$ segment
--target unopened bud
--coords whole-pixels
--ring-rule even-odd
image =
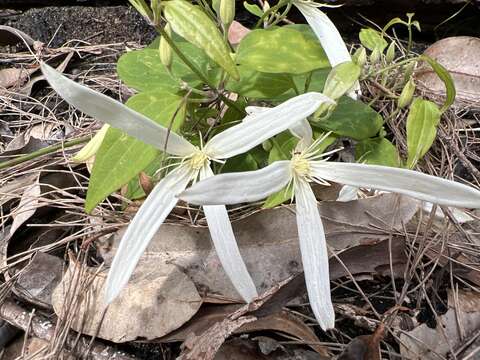
[[[356,83],[361,73],[361,68],[356,64],[352,62],[345,62],[335,66],[330,72],[327,78],[324,88],[323,94],[327,96],[333,100],[337,100],[351,89]]]
[[[363,67],[366,63],[367,59],[367,56],[366,49],[362,46],[356,50],[352,57],[352,60],[359,66],[363,68]]]
[[[372,64],[374,64],[378,63],[381,57],[382,52],[381,54],[380,48],[376,47],[372,52],[370,56],[370,60]]]
[[[228,28],[233,21],[235,16],[235,0],[221,0],[220,3],[220,18],[226,29],[228,29]]]
[[[162,36],[160,39],[159,49],[160,59],[162,64],[168,69],[170,69],[172,64],[172,50],[166,39]],[[170,38],[171,36],[171,28],[169,24],[167,24],[164,29],[164,30]]]
[[[396,47],[395,42],[391,42],[391,43],[388,48],[386,54],[386,60],[387,64],[388,64],[392,63],[395,58],[395,49]]]
[[[406,84],[403,89],[398,99],[397,104],[399,108],[404,108],[409,105],[412,101],[416,86],[411,78]]]
[[[415,69],[416,63],[414,62],[408,63],[410,64],[405,65],[404,70],[404,80],[406,81],[410,80],[412,76]]]
[[[265,151],[269,152],[272,149],[273,145],[271,141],[269,140],[267,140],[262,143],[262,147]]]

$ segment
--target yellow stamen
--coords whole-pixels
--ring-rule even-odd
[[[198,151],[192,155],[189,160],[190,165],[194,170],[198,170],[202,168],[209,160],[206,154],[201,151]]]
[[[291,167],[293,175],[300,178],[305,178],[309,179],[311,176],[311,169],[310,165],[309,160],[305,158],[302,154],[294,154],[291,161]]]

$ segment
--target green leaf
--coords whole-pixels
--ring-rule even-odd
[[[430,101],[418,98],[415,98],[411,106],[406,125],[407,133],[407,145],[408,151],[407,168],[413,168],[416,164],[425,154],[429,150],[435,139],[437,130],[437,126],[441,117],[441,112],[437,105]]]
[[[120,57],[117,64],[117,72],[121,80],[128,86],[140,91],[146,91],[161,87],[175,93],[180,90],[179,83],[172,78],[160,61],[158,49],[145,49],[143,50],[128,52]]]
[[[359,162],[364,162],[368,164],[395,167],[400,167],[399,155],[395,146],[387,139],[378,137],[380,138],[365,139],[356,144],[355,150],[356,160]]]
[[[316,69],[329,67],[330,66],[327,58],[317,39],[301,31],[288,27],[274,27],[276,28],[252,30],[248,35],[243,38],[238,47],[236,61],[240,64],[248,66],[257,71],[269,73],[277,73],[300,74],[312,71]]]
[[[251,4],[245,1],[243,3],[244,8],[249,12],[254,15],[258,17],[262,17],[263,13],[263,12],[259,6],[255,4]]]
[[[133,200],[139,199],[145,197],[146,195],[143,189],[140,184],[139,178],[138,174],[129,181],[126,187],[126,192],[122,195],[128,199]],[[162,166],[164,158],[161,152],[147,167],[142,170],[147,176],[153,177],[158,170]]]
[[[155,159],[159,153],[155,148],[127,135],[120,130],[113,128],[109,128],[97,153],[89,183],[85,207],[86,212],[90,212],[96,205],[122,186],[127,183]],[[168,127],[176,111],[180,107],[171,128],[174,132],[179,129],[185,117],[185,106],[182,106],[182,97],[167,93],[161,90],[154,90],[136,95],[129,99],[126,104],[133,109],[147,116],[158,123]]]
[[[239,79],[239,74],[231,57],[229,48],[224,41],[221,34],[216,26],[206,14],[202,11],[200,7],[184,0],[170,0],[164,2],[164,15],[174,31],[192,44],[203,50],[207,55],[227,72],[231,76],[235,79]]]
[[[419,59],[426,61],[430,65],[437,75],[443,82],[445,86],[446,90],[446,98],[444,104],[440,110],[442,113],[448,109],[453,103],[455,99],[456,95],[456,91],[454,83],[452,78],[449,72],[439,63],[435,60],[425,55],[421,55]]]
[[[292,79],[289,75],[283,74],[273,74],[260,72],[250,69],[248,66],[242,65],[238,67],[240,75],[240,81],[235,81],[234,79],[230,79],[226,85],[226,89],[246,97],[261,99],[272,99],[282,94],[293,87]]]
[[[394,25],[398,24],[402,24],[403,25],[408,26],[408,23],[404,21],[398,17],[395,17],[386,24],[382,30],[383,33],[386,33],[387,30]]]
[[[362,29],[359,34],[359,38],[362,45],[368,49],[372,51],[378,49],[382,53],[388,45],[387,41],[385,40],[380,32],[370,28],[367,29]]]
[[[360,101],[354,100],[345,96],[340,98],[337,106],[330,116],[317,122],[313,122],[312,126],[328,131],[331,131],[340,136],[345,136],[357,140],[361,140],[375,136],[383,125],[383,119],[378,113],[369,106]]]
[[[249,153],[244,153],[231,158],[227,160],[221,171],[223,173],[236,172],[249,171],[253,171],[258,169],[258,165],[254,157]]]

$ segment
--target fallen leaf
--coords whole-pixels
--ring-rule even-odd
[[[38,69],[38,67],[34,68],[27,69],[23,68],[9,68],[0,70],[0,88],[2,87],[6,89],[13,88],[18,88],[22,86],[28,79],[30,75]]]
[[[13,289],[16,294],[22,298],[27,300],[32,303],[46,308],[50,308],[52,303],[52,293],[55,288],[61,281],[63,273],[64,261],[58,257],[42,252],[37,252],[25,268],[17,275]]]
[[[14,45],[20,42],[25,41],[29,46],[33,46],[35,42],[30,36],[23,32],[19,30],[9,26],[4,25],[0,25],[0,46],[9,45]]]
[[[106,310],[104,303],[104,289],[106,278],[106,273],[97,269],[82,266],[71,258],[70,265],[62,280],[55,290],[52,297],[54,310],[60,318],[64,318],[66,314],[77,314],[70,325],[74,330],[87,335],[94,336],[117,343],[131,341],[137,339],[151,339],[163,336],[178,328],[192,317],[199,309],[202,301],[192,281],[174,265],[162,263],[157,263],[155,267],[155,279],[151,275],[152,268],[138,266],[127,286],[122,291],[117,299],[112,302]]]
[[[283,280],[302,271],[295,212],[293,207],[280,207],[261,211],[233,223],[234,229],[241,253],[254,282],[261,293]],[[226,302],[241,301],[226,275],[212,246],[208,229],[204,227],[196,227],[174,224],[164,224],[154,237],[140,261],[145,267],[154,270],[157,263],[169,263],[177,265],[193,280],[199,290],[209,296],[208,301]],[[384,194],[380,196],[346,203],[332,202],[321,202],[319,207],[326,231],[327,242],[332,249],[337,251],[360,245],[373,245],[388,239],[391,228],[401,231],[403,223],[407,223],[417,211],[418,201],[393,194]],[[123,232],[119,233],[99,244],[100,252],[107,264],[111,262]],[[375,259],[384,263],[371,262],[365,271],[369,272],[377,266],[388,263],[388,258],[383,257]],[[400,199],[398,209],[394,206],[396,199]],[[343,269],[338,269],[339,273],[344,274]]]
[[[457,95],[455,101],[456,106],[467,106],[472,105],[477,107],[480,100],[480,68],[478,65],[478,60],[480,56],[480,38],[464,36],[444,38],[436,42],[427,49],[424,54],[434,59],[446,68],[450,73],[454,81]],[[444,84],[431,68],[422,66],[416,72],[415,77],[421,90],[432,97],[445,97],[445,91]]]
[[[14,234],[17,229],[31,217],[39,206],[39,198],[41,194],[41,189],[38,176],[35,182],[26,188],[23,193],[18,206],[12,214],[13,222],[10,229],[10,234]]]
[[[480,327],[480,298],[477,293],[459,290],[457,302],[453,301],[453,293],[449,291],[449,310],[443,315],[438,318],[436,329],[423,324],[409,332],[400,334],[400,353],[405,357],[412,360],[436,360],[447,357],[451,350],[455,350],[469,340],[476,333]],[[480,345],[477,338],[477,341],[467,347],[465,351],[472,347],[474,348]],[[470,359],[477,359],[477,357],[471,357]],[[458,306],[455,310],[456,302]],[[458,359],[460,354],[456,354]]]
[[[344,351],[339,355],[338,360],[381,360],[380,349],[380,342],[383,338],[385,329],[383,324],[380,324],[372,335],[362,335],[355,338],[349,343]]]
[[[244,26],[240,23],[236,21],[233,21],[228,30],[228,38],[229,42],[233,45],[235,45],[239,44],[242,39],[250,32],[250,31],[251,30]]]
[[[259,331],[278,331],[295,337],[309,346],[320,354],[326,355],[327,353],[324,347],[316,344],[319,340],[311,328],[305,325],[303,321],[292,313],[286,310],[263,317],[248,323],[240,327],[233,332],[237,334]],[[154,340],[154,342],[165,342],[184,341],[192,334],[199,335],[205,332],[215,324],[223,320],[241,307],[238,305],[204,305],[196,315],[180,328],[164,337]]]

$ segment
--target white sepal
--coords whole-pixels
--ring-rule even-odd
[[[296,215],[300,247],[307,290],[311,307],[320,326],[324,331],[335,327],[335,315],[331,298],[329,274],[329,260],[324,230],[320,215],[318,210],[316,198],[309,184],[303,180],[297,180],[295,184]]]
[[[191,187],[178,195],[179,198],[193,204],[202,205],[212,205],[235,204],[256,201],[263,199],[285,187],[289,182],[291,178],[290,169],[290,161],[276,161],[270,165],[259,170],[253,171],[221,174],[201,181],[196,183]]]
[[[297,147],[299,151],[301,151],[307,148],[312,144],[313,140],[313,132],[310,124],[307,119],[303,119],[289,128],[290,132],[296,137],[300,139],[300,141]]]
[[[243,260],[236,241],[225,205],[211,205],[203,207],[210,233],[216,252],[225,271],[230,280],[237,291],[248,304],[259,295],[258,294],[254,283]],[[204,179],[213,176],[213,173],[209,166],[205,166],[200,173],[200,179]]]
[[[171,211],[175,206],[178,200],[174,195],[186,189],[185,188],[195,175],[189,167],[185,166],[179,166],[165,177],[158,183],[142,205],[124,234],[114,258],[108,275],[106,288],[105,299],[107,304],[113,301],[127,283],[137,264],[142,254],[155,234]]]
[[[359,199],[358,198],[358,192],[359,190],[357,186],[344,185],[341,189],[337,198],[336,201],[343,202],[347,202],[351,201]]]
[[[246,152],[266,140],[287,129],[299,121],[307,117],[315,112],[322,103],[333,103],[335,102],[321,93],[311,92],[294,97],[275,107],[267,110],[248,115],[249,119],[229,128],[215,136],[205,145],[205,151],[211,158],[222,159],[231,157]]]
[[[129,135],[134,137],[163,151],[167,142],[166,149],[167,153],[180,156],[187,156],[193,153],[196,149],[193,145],[183,138],[135,111],[105,95],[90,89],[75,82],[62,75],[54,69],[42,62],[41,68],[44,75],[53,89],[66,101],[71,105],[83,112],[100,121],[108,124],[123,131]]]
[[[406,195],[422,200],[448,206],[471,208],[480,208],[480,191],[460,183],[425,174],[416,171],[398,168],[375,165],[321,161],[311,161],[314,176],[325,180],[358,187],[362,187],[398,193]]]
[[[351,61],[351,58],[348,50],[339,32],[331,20],[321,11],[317,8],[301,1],[294,1],[294,5],[299,9],[318,38],[327,56],[332,67],[333,67],[341,63]]]

